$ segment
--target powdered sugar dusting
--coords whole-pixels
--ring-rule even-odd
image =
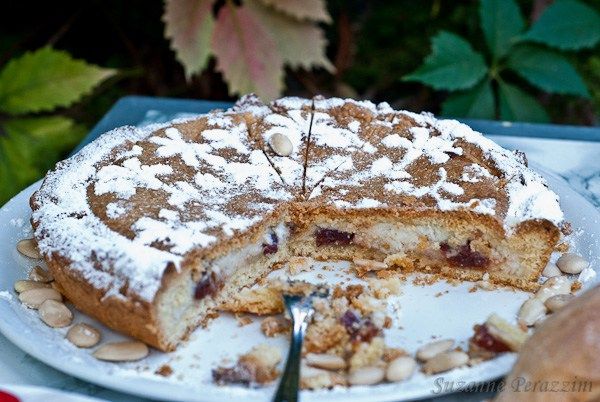
[[[509,231],[520,223],[527,220],[544,219],[557,225],[563,222],[564,216],[559,204],[558,196],[548,188],[546,182],[540,175],[523,165],[522,159],[511,152],[501,147],[493,141],[474,131],[470,127],[455,120],[437,120],[429,114],[416,115],[412,113],[404,112],[426,125],[430,125],[451,138],[462,139],[477,146],[483,151],[485,156],[492,160],[508,181],[506,188],[509,200],[508,202],[509,208],[504,219],[504,226]]]
[[[544,219],[559,225],[563,218],[556,194],[549,190],[541,177],[524,165],[521,159],[461,123],[451,120],[437,120],[432,115],[393,111],[388,105],[354,100],[284,98],[267,105],[252,97],[246,97],[229,111],[196,116],[187,127],[184,120],[142,128],[124,127],[105,134],[50,172],[36,197],[37,208],[32,217],[39,224],[35,233],[41,252],[47,255],[57,253],[71,261],[70,265],[109,297],[127,297],[132,294],[151,301],[159,287],[164,270],[170,263],[176,267],[190,250],[210,247],[221,239],[236,235],[261,222],[264,215],[286,201],[303,199],[301,182],[306,180],[308,198],[322,197],[339,208],[370,208],[395,207],[392,195],[434,200],[436,208],[445,211],[465,209],[478,213],[497,216],[508,232],[525,220]],[[502,179],[508,200],[507,209],[499,213],[497,200],[489,197],[473,198],[463,189],[466,184]],[[464,155],[464,143],[475,145],[494,168],[477,163],[465,166],[457,179],[451,179],[444,165],[453,157]],[[293,153],[288,158],[268,153],[265,147],[274,133],[285,134],[293,144]],[[128,227],[120,228],[99,218],[89,202],[90,195],[104,200],[100,210],[111,220],[119,222],[140,210],[149,211],[135,217]],[[417,183],[410,168],[423,159],[432,167],[427,185]],[[383,194],[366,194],[352,200],[352,188],[362,188],[376,181],[381,183]],[[339,119],[331,111],[343,110],[348,104],[371,116],[368,121],[358,115]],[[396,131],[396,124],[406,124],[407,116],[415,123],[404,132]],[[259,129],[246,127],[248,114],[260,123]],[[141,201],[148,198],[156,202],[157,209]],[[370,129],[386,131],[383,136],[373,135]],[[312,118],[311,146],[306,149]],[[336,191],[324,192],[325,187]]]
[[[525,220],[545,219],[559,226],[564,219],[557,195],[548,188],[543,178],[525,166],[522,158],[503,148],[465,125],[454,120],[439,120],[427,113],[417,114],[403,111],[395,112],[387,105],[376,106],[371,103],[336,99],[315,100],[315,108],[321,109],[315,116],[313,131],[314,144],[324,149],[325,157],[309,167],[307,177],[312,169],[320,179],[321,187],[335,189],[329,196],[336,205],[346,208],[359,208],[358,201],[349,202],[347,197],[337,197],[334,192],[343,188],[368,186],[374,179],[381,178],[386,179],[385,191],[419,198],[430,197],[436,201],[436,207],[442,210],[468,209],[478,213],[498,216],[508,233]],[[345,104],[353,104],[371,113],[371,125],[380,125],[390,132],[380,139],[357,134],[355,121],[342,125],[333,123],[327,112]],[[465,153],[460,143],[467,143],[482,152],[484,158],[490,161],[500,174],[497,179],[487,167],[477,163],[465,167],[458,181],[450,181],[443,166],[455,155],[460,156]],[[491,179],[501,180],[505,185],[503,189],[507,196],[507,210],[497,213],[498,204],[494,198],[455,199],[464,195],[463,183],[476,183]],[[437,167],[438,178],[426,186],[415,185],[410,170],[420,158],[427,158],[430,164]],[[394,130],[394,124],[406,123],[406,116],[415,122],[414,126],[408,127],[409,137]],[[314,199],[324,194],[320,188],[314,188],[309,197]],[[344,160],[331,169],[331,160]],[[370,161],[359,165],[358,160]],[[344,167],[350,173],[344,174]]]
[[[480,165],[476,164],[472,164],[467,166],[463,169],[463,173],[460,180],[471,183],[475,183],[479,182],[483,178],[491,178],[492,176],[490,172],[484,167]]]
[[[151,302],[159,287],[164,270],[170,264],[178,267],[186,253],[197,247],[209,247],[222,237],[232,236],[259,222],[265,212],[273,209],[276,204],[291,198],[291,194],[280,185],[279,178],[262,152],[252,148],[244,122],[234,122],[227,114],[205,116],[206,128],[190,137],[169,124],[144,128],[123,127],[105,134],[71,158],[58,164],[56,169],[49,173],[36,198],[39,205],[32,218],[41,223],[35,233],[41,252],[47,255],[57,253],[71,261],[71,268],[78,271],[99,289],[104,289],[106,297],[127,297],[133,294]],[[101,208],[109,219],[117,220],[143,206],[137,197],[141,190],[151,193],[157,201],[164,197],[167,203],[155,214],[142,215],[128,228],[118,231],[95,215],[88,198],[90,188],[96,197],[108,197],[111,201]],[[240,210],[242,199],[253,193],[256,200]],[[145,148],[153,151],[154,157],[141,159]],[[177,167],[180,162],[191,170],[183,171]],[[193,140],[199,133],[202,140]]]
[[[127,212],[127,208],[121,203],[117,202],[113,202],[106,205],[106,214],[108,218],[112,219],[116,219],[122,216]]]
[[[160,164],[152,165],[142,165],[139,158],[135,157],[126,160],[120,165],[110,165],[102,167],[97,174],[97,180],[94,187],[96,195],[101,195],[107,193],[114,193],[121,198],[127,199],[135,194],[138,188],[159,189],[163,183],[158,177],[172,173],[172,167]]]
[[[40,251],[46,255],[57,253],[70,260],[73,268],[77,270],[89,281],[105,291],[107,296],[123,297],[119,293],[120,288],[129,283],[133,292],[149,300],[153,297],[160,283],[162,272],[169,262],[178,264],[181,257],[155,248],[144,246],[143,242],[132,240],[111,230],[104,222],[94,215],[87,201],[87,189],[93,182],[100,183],[100,192],[111,191],[127,198],[136,192],[113,174],[110,169],[99,175],[94,165],[108,158],[111,150],[127,142],[142,139],[157,127],[152,127],[142,130],[131,127],[123,127],[105,134],[71,158],[58,164],[55,170],[47,175],[44,184],[38,192],[36,198],[41,207],[34,211],[32,216],[34,220],[41,223],[36,229],[35,234]],[[129,167],[133,169],[142,168],[132,157]],[[121,167],[125,177],[131,177],[129,168]],[[101,269],[95,269],[94,263]],[[113,213],[115,207],[110,207]]]

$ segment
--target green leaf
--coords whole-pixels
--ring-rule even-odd
[[[300,21],[277,12],[270,8],[265,6],[258,1],[244,3],[249,12],[254,15],[267,30],[274,41],[276,42],[279,53],[285,64],[295,67],[302,67],[308,70],[313,67],[322,67],[331,72],[336,69],[327,58],[325,52],[326,45],[327,43],[322,29],[314,23],[307,21]]]
[[[538,42],[565,50],[572,49],[588,48],[594,46],[600,39],[600,15],[592,8],[576,0],[557,0],[547,8],[522,39]]]
[[[206,66],[211,54],[210,42],[214,26],[214,20],[212,14],[213,1],[205,0],[166,0],[163,18],[165,25],[165,36],[171,40],[171,47],[175,51],[177,58],[184,67],[186,75],[189,79],[193,74],[201,72]]]
[[[283,60],[278,51],[276,43],[267,30],[256,17],[246,6],[238,7],[228,2],[220,9],[212,40],[212,49],[217,59],[216,69],[222,73],[229,87],[230,93],[244,94],[254,92],[265,99],[272,99],[278,96],[283,88]]]
[[[33,52],[29,52],[18,58],[11,59],[0,73],[0,110],[7,113],[16,115],[34,112],[50,111],[58,107],[67,107],[89,92],[102,81],[115,74],[116,70],[101,68],[73,58],[66,52],[45,47]]]
[[[51,117],[17,118],[4,121],[0,127],[0,184],[0,205],[26,186],[38,179],[81,140],[87,130],[70,119],[60,116],[51,116]]]
[[[578,95],[585,97],[590,97],[583,80],[573,66],[561,55],[556,52],[538,47],[527,45],[522,45],[515,48],[510,54],[507,61],[507,66],[535,86],[547,92],[553,93]]]
[[[588,59],[584,66],[584,76],[589,89],[591,93],[592,98],[596,108],[597,114],[600,113],[600,55],[596,55],[598,56],[593,56]]]
[[[549,116],[541,105],[531,96],[515,86],[508,84],[503,81],[499,80],[499,96],[500,118],[504,120],[513,121],[544,122],[549,121]]]
[[[442,115],[450,117],[462,117],[484,119],[495,119],[495,102],[490,80],[484,80],[473,88],[450,95],[442,105]]]
[[[481,54],[475,52],[469,43],[462,38],[454,34],[448,32],[442,31],[432,39],[432,53],[425,59],[424,64],[415,71],[403,78],[405,80],[422,82],[436,89],[455,90],[470,88],[480,81],[487,72],[487,67]]]
[[[495,60],[500,58],[505,55],[525,27],[525,23],[521,12],[517,3],[513,0],[482,0],[479,11],[482,28],[486,42]]]

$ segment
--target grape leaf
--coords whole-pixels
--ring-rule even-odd
[[[73,58],[66,52],[45,47],[33,52],[29,52],[20,57],[11,59],[0,72],[0,111],[14,115],[34,112],[49,111],[59,107],[65,107],[70,105],[92,90],[99,83],[115,74],[116,70],[101,68]]]
[[[283,61],[277,50],[277,45],[263,25],[246,6],[237,7],[227,2],[219,11],[212,41],[212,49],[217,59],[216,69],[222,73],[229,86],[230,93],[249,93],[254,92],[266,99],[273,99],[279,95],[283,87]]]
[[[442,106],[442,115],[450,117],[462,117],[484,119],[495,119],[495,102],[490,80],[486,79],[474,87],[470,89],[452,94],[445,101]]]
[[[418,81],[437,89],[454,90],[470,88],[480,81],[487,72],[487,67],[481,54],[475,52],[469,43],[462,38],[454,34],[448,32],[442,31],[432,39],[432,53],[426,57],[424,64],[415,71],[403,78],[405,80]]]
[[[549,116],[541,105],[531,96],[515,86],[508,84],[503,81],[499,80],[499,96],[500,118],[504,120],[513,121],[544,122],[549,121]]]
[[[175,52],[177,58],[184,67],[186,75],[189,79],[193,74],[201,72],[205,68],[211,54],[210,42],[214,26],[214,20],[212,16],[213,1],[207,0],[166,0],[163,18],[165,25],[165,37],[170,39],[172,48]]]
[[[576,0],[558,0],[547,8],[524,36],[523,39],[538,42],[565,50],[572,49],[588,48],[594,46],[600,39],[600,15],[592,8]]]
[[[273,8],[278,11],[300,20],[306,20],[329,23],[331,22],[331,18],[325,6],[325,2],[322,0],[304,0],[300,1],[296,0],[259,0],[264,4]]]
[[[590,97],[583,80],[573,66],[561,55],[553,51],[534,46],[526,45],[522,45],[515,48],[510,54],[507,61],[507,66],[532,84],[546,92],[577,95],[585,97]]]
[[[52,116],[48,117],[16,118],[4,121],[0,127],[0,184],[0,206],[23,188],[38,179],[81,140],[86,131],[85,127],[68,118],[60,116]]]
[[[519,7],[514,0],[482,0],[479,11],[482,29],[488,46],[492,54],[496,60],[500,58],[506,54],[512,45],[516,37],[524,30],[525,23]]]
[[[322,31],[316,24],[306,21],[299,21],[288,17],[271,9],[266,7],[259,2],[247,2],[245,5],[248,9],[267,30],[275,41],[280,55],[285,63],[293,67],[299,66],[308,69],[314,66],[322,67],[331,72],[335,69],[327,58],[325,54],[326,40]]]

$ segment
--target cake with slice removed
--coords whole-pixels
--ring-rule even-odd
[[[171,350],[194,329],[212,315],[217,307],[293,256],[311,256],[322,259],[365,259],[383,261],[391,270],[436,272],[456,279],[479,280],[485,276],[489,281],[529,290],[536,288],[538,278],[566,225],[556,196],[537,173],[528,168],[523,154],[508,151],[459,122],[390,109],[389,105],[355,100],[283,98],[266,105],[253,96],[246,96],[229,110],[142,128],[124,127],[108,132],[48,173],[40,189],[31,197],[32,221],[39,248],[66,297],[80,309],[112,327],[162,350]],[[273,135],[283,136],[288,148],[283,151],[273,142]]]

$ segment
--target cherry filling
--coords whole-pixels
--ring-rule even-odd
[[[501,340],[493,336],[489,331],[486,325],[475,325],[474,328],[475,333],[471,339],[472,342],[479,347],[488,351],[498,353],[511,351],[510,347],[505,343]]]
[[[246,367],[242,365],[238,365],[230,368],[218,367],[217,369],[213,369],[212,372],[213,381],[220,385],[232,384],[236,384],[248,385],[255,380],[255,375]]]
[[[355,234],[353,233],[335,230],[336,229],[324,229],[320,228],[315,232],[316,244],[317,246],[330,245],[347,245],[351,244],[354,238]]]
[[[470,240],[467,243],[456,248],[452,247],[446,243],[440,244],[440,249],[449,264],[453,266],[460,267],[485,268],[489,265],[490,261],[487,257],[480,253],[471,249],[470,244]]]
[[[207,274],[200,280],[196,286],[194,294],[194,298],[197,300],[201,300],[208,296],[214,296],[222,285],[222,283],[214,272],[210,272],[212,273]]]
[[[276,253],[278,250],[278,237],[276,233],[271,231],[270,236],[270,242],[268,243],[264,243],[262,244],[263,252],[264,255],[268,255]]]
[[[340,316],[340,322],[345,328],[350,337],[351,341],[356,343],[361,342],[370,342],[374,337],[379,336],[381,332],[370,319],[362,319],[350,310],[347,310],[341,318]]]

